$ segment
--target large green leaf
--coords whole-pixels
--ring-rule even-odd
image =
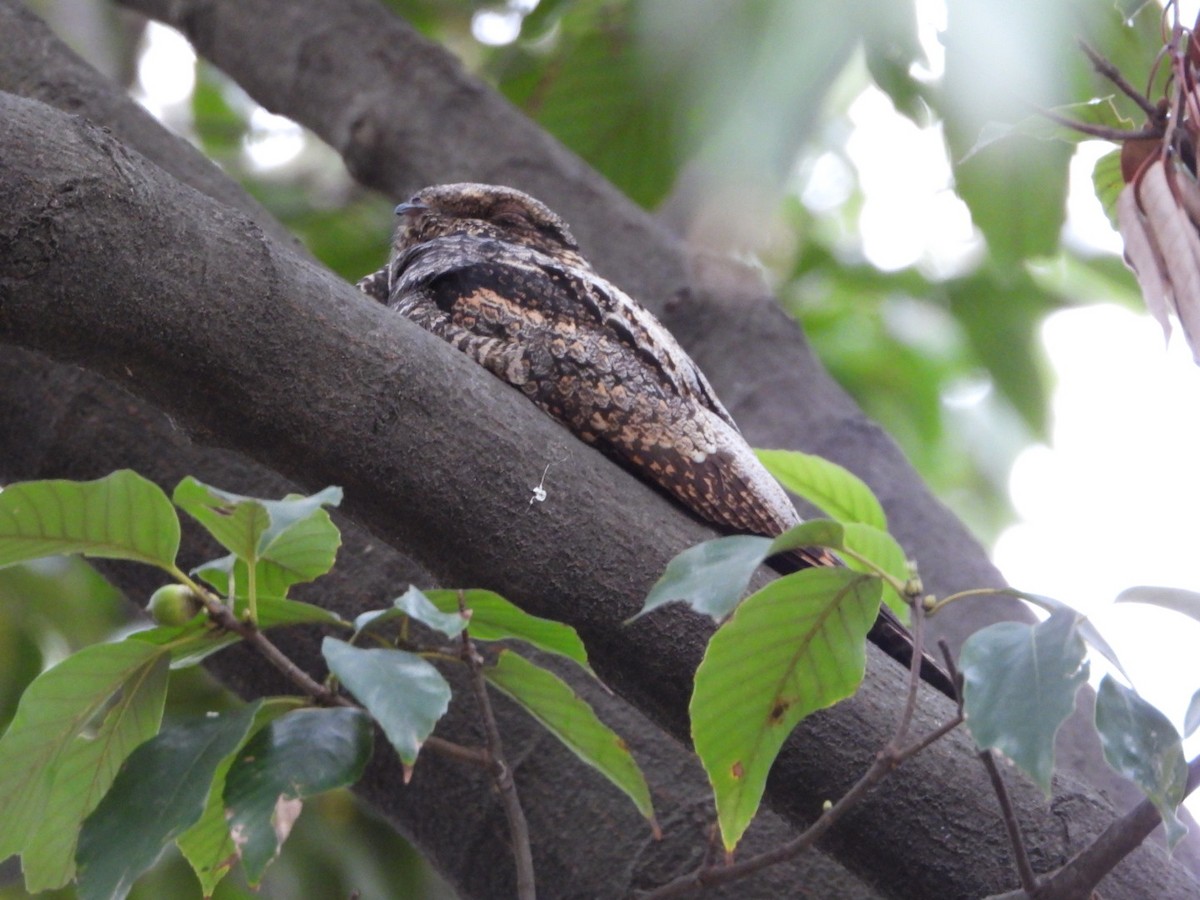
[[[88,556],[134,560],[166,568],[173,564],[181,536],[177,517],[161,488],[131,471],[123,469],[101,479],[88,482],[57,480],[12,483],[0,491],[0,567],[49,555],[80,553]]]
[[[495,665],[483,670],[487,680],[518,703],[582,760],[599,771],[633,801],[640,813],[653,823],[653,806],[646,781],[623,739],[599,720],[591,706],[575,694],[570,687],[556,675],[509,650],[502,650]]]
[[[322,506],[339,504],[342,496],[341,488],[331,487],[309,497],[292,497],[277,501],[257,499],[218,490],[188,476],[176,487],[173,497],[175,503],[203,524],[224,547],[247,564],[265,561],[270,565],[256,567],[257,588],[268,594],[282,595],[290,585],[315,579],[331,568],[341,536]]]
[[[80,834],[77,858],[80,900],[116,900],[125,896],[136,878],[154,863],[166,845],[202,817],[214,772],[243,740],[254,719],[257,703],[234,711],[202,716],[167,726],[157,736],[136,749],[119,772],[110,792],[84,824]]]
[[[1115,669],[1128,679],[1128,675],[1125,671],[1115,651],[1092,621],[1064,602],[1049,596],[1007,588],[995,593],[1017,597],[1040,607],[1050,614],[1059,613],[1075,617],[1075,630],[1089,645],[1107,659]]]
[[[1058,729],[1074,708],[1077,690],[1087,681],[1086,647],[1076,628],[1077,614],[1061,610],[1037,625],[1012,622],[996,623],[972,635],[964,644],[958,665],[965,679],[964,704],[968,727],[979,747],[999,750],[1029,775],[1049,797],[1054,759],[1054,739]]]
[[[329,709],[305,709],[291,712],[267,724],[239,752],[225,779],[224,800],[233,838],[238,847],[251,886],[257,886],[267,865],[273,860],[287,838],[301,808],[301,800],[317,793],[356,783],[370,757],[374,734],[371,718],[359,709],[345,707]]]
[[[822,457],[797,451],[756,449],[755,453],[766,468],[786,489],[816,506],[832,518],[842,523],[861,523],[886,531],[888,522],[882,507],[875,495],[863,481],[843,467]]]
[[[238,857],[226,815],[224,795],[226,777],[238,754],[234,752],[225,757],[214,772],[204,811],[201,817],[176,839],[176,844],[196,875],[204,897],[211,897],[216,886],[232,868]],[[305,701],[298,697],[277,697],[261,701],[255,716],[254,721],[238,749],[242,747],[248,738],[273,720],[304,705]]]
[[[58,790],[91,792],[85,785],[90,773],[80,773],[71,758],[76,753],[101,753],[96,759],[98,782],[111,782],[111,774],[135,745],[156,729],[162,701],[159,670],[166,665],[166,655],[160,647],[136,642],[90,645],[42,674],[26,690],[12,722],[0,743],[0,860],[28,848],[51,813],[66,816],[70,810],[57,799]],[[122,701],[105,711],[99,727],[105,746],[102,751],[86,750],[76,739],[99,716],[116,692],[123,691]]]
[[[755,570],[767,557],[771,543],[770,538],[739,535],[703,542],[685,550],[671,560],[664,573],[651,589],[642,608],[633,620],[667,603],[680,600],[688,602],[695,610],[719,620],[727,616],[743,595]]]
[[[217,541],[233,554],[243,559],[254,560],[258,558],[261,539],[270,523],[266,508],[260,500],[230,493],[206,485],[189,475],[176,486],[172,498],[174,503],[202,524]]]
[[[694,746],[712,783],[725,847],[732,851],[757,811],[769,771],[784,740],[804,717],[853,694],[865,672],[865,637],[879,610],[880,580],[842,569],[813,567],[779,579],[745,600],[710,642],[697,673],[690,708]]]
[[[406,768],[414,764],[421,746],[448,707],[451,691],[443,676],[429,663],[415,654],[399,650],[377,649],[362,650],[327,636],[322,643],[322,651],[330,670],[373,716],[397,751]]]
[[[158,730],[166,694],[168,666],[164,655],[149,659],[126,679],[116,700],[106,712],[96,732],[90,735],[77,735],[63,753],[53,777],[53,786],[41,819],[22,855],[22,865],[27,889],[33,892],[61,886],[74,877],[76,845],[82,822],[97,806],[112,784],[123,761],[140,744],[152,737]]]
[[[827,520],[813,520],[790,529],[775,539],[754,536],[736,535],[704,542],[687,549],[672,559],[664,573],[652,588],[642,608],[630,622],[671,601],[684,600],[696,611],[721,621],[737,606],[757,568],[772,555],[801,547],[820,546],[839,549],[843,546],[844,530],[838,523]]]
[[[1102,681],[1096,699],[1095,720],[1105,758],[1114,769],[1134,782],[1161,813],[1168,842],[1173,847],[1189,830],[1176,816],[1177,807],[1184,800],[1187,777],[1187,766],[1179,734],[1164,715],[1130,689],[1121,685],[1107,674]]]
[[[523,641],[540,650],[570,659],[591,673],[584,645],[575,629],[563,623],[530,615],[497,593],[479,589],[463,591],[465,604],[470,611],[469,630],[472,640],[491,641],[511,639]],[[432,590],[425,593],[427,597],[441,612],[450,613],[458,610],[458,590]]]
[[[902,584],[906,583],[911,575],[907,555],[897,541],[887,532],[866,524],[853,522],[843,525],[845,549],[854,553],[846,553],[846,565],[855,571],[870,572],[873,565]],[[891,584],[885,581],[883,585],[883,599],[905,624],[909,620],[910,608]],[[863,558],[867,562],[860,562],[857,557]]]

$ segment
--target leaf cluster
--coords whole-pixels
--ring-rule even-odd
[[[407,591],[386,609],[361,614],[352,624],[325,609],[288,598],[291,586],[316,579],[332,567],[341,538],[325,507],[340,503],[340,489],[275,501],[239,496],[185,477],[169,499],[157,486],[128,470],[91,482],[48,481],[11,484],[0,493],[0,567],[59,553],[128,560],[159,567],[176,582],[156,593],[150,609],[167,620],[114,641],[90,645],[42,673],[29,685],[0,744],[0,858],[20,853],[28,890],[46,890],[76,879],[80,897],[122,897],[169,843],[175,842],[193,869],[206,897],[239,860],[253,887],[283,846],[307,798],[357,781],[372,753],[376,724],[396,750],[408,774],[449,703],[451,687],[433,662],[462,663],[444,640],[517,641],[571,661],[590,673],[584,648],[572,628],[528,615],[492,591]],[[650,791],[626,746],[559,677],[508,645],[487,654],[481,671],[489,684],[514,700],[574,752],[624,791],[652,822]],[[238,641],[247,641],[293,678],[303,695],[266,698],[223,711],[163,721],[169,672],[190,667]],[[331,676],[323,686],[292,666],[263,634],[273,627],[302,624],[342,630],[346,639],[326,636],[322,649]],[[181,529],[176,507],[188,513],[230,553],[184,573],[177,565]],[[415,635],[422,628],[443,638],[432,644]],[[339,684],[359,700],[358,706],[338,691]]]

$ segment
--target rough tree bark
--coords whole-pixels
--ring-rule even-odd
[[[0,251],[0,339],[90,366],[155,402],[190,426],[312,487],[336,481],[348,488],[348,506],[373,532],[413,553],[449,583],[490,585],[581,628],[602,673],[672,731],[682,735],[686,685],[679,673],[694,665],[706,628],[686,613],[667,613],[631,630],[618,627],[673,551],[707,533],[653,493],[577,444],[519,398],[435,342],[357,298],[350,289],[262,233],[255,221],[199,197],[95,129],[5,97],[0,201],[10,212]],[[961,743],[948,745],[902,774],[829,843],[850,866],[890,878],[885,892],[898,896],[977,896],[1012,882],[993,804]],[[775,806],[795,821],[805,821],[824,798],[846,786],[886,734],[899,672],[873,659],[870,691],[806,726],[785,753],[770,791]],[[856,467],[882,490],[899,531],[902,519],[930,545],[946,515],[931,501],[898,502],[916,481],[893,449],[852,409],[831,413],[844,399],[808,361],[804,370],[814,402],[809,448],[850,435],[875,463]],[[789,373],[760,373],[740,384],[720,337],[706,340],[675,322],[743,421],[790,397]],[[740,307],[721,286],[689,291],[696,307],[780,333],[778,313],[739,280]],[[1021,804],[1048,866],[1065,850],[1058,825],[1026,791]],[[550,478],[551,502],[526,515],[528,490],[545,465],[547,445],[570,451],[560,482]],[[1103,824],[1104,815],[1085,791],[1068,788],[1057,799],[1056,815],[1083,808],[1070,827],[1087,833]],[[643,222],[636,231],[642,262],[662,250],[662,272],[674,273],[682,254],[669,238]],[[1153,889],[1154,851],[1146,850],[1124,866],[1109,891]],[[595,185],[579,193],[596,201],[596,219],[638,218],[623,202],[610,203]],[[518,183],[569,210],[553,192],[488,169],[426,178],[474,177]],[[239,5],[212,4],[190,24],[222,44],[214,17]],[[940,533],[963,559],[978,560],[956,524]],[[946,553],[944,583],[926,567],[926,579],[944,592],[961,576]],[[784,359],[806,359],[797,331],[783,332]],[[461,883],[486,896],[468,876],[472,860],[460,853]],[[561,171],[595,180],[577,162]],[[0,82],[6,90],[51,79]],[[320,39],[300,43],[323,59]],[[332,11],[308,9],[306,25]],[[302,400],[292,395],[301,383],[313,392]],[[396,811],[395,795],[374,800]],[[830,746],[854,751],[831,760]],[[1160,882],[1158,892],[1172,896],[1172,883]],[[384,26],[363,13],[372,32]],[[293,34],[274,21],[275,36]]]

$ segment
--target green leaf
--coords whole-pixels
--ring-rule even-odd
[[[523,707],[549,731],[584,762],[596,769],[631,799],[641,814],[654,824],[653,805],[645,778],[633,758],[624,740],[599,719],[590,705],[575,694],[569,686],[556,675],[509,650],[500,650],[496,665],[485,668],[484,675],[488,681]]]
[[[257,886],[268,864],[274,859],[299,815],[303,798],[357,782],[371,754],[374,733],[371,718],[359,709],[341,707],[330,709],[303,709],[283,715],[257,733],[236,756],[226,778],[224,798],[234,842],[239,849],[251,888]]]
[[[199,521],[223,546],[246,564],[258,563],[256,570],[257,588],[266,594],[283,595],[292,584],[313,580],[331,569],[341,534],[321,506],[339,504],[342,496],[341,488],[331,487],[309,497],[295,497],[277,501],[263,500],[230,493],[208,486],[189,476],[176,487],[173,497],[175,503]],[[235,572],[235,586],[245,590],[237,572],[237,566],[223,559],[208,566]]]
[[[1092,174],[1093,189],[1104,210],[1105,214],[1114,230],[1119,230],[1119,222],[1117,216],[1117,203],[1119,196],[1125,185],[1121,164],[1121,149],[1117,148],[1104,155],[1095,163]]]
[[[956,191],[969,207],[974,222],[985,235],[990,250],[998,265],[1005,268],[1019,266],[1027,258],[1052,255],[1058,247],[1059,234],[1064,219],[1068,164],[1074,148],[1065,143],[1042,141],[1020,136],[1012,136],[992,142],[953,165]]]
[[[843,569],[813,567],[779,579],[745,600],[712,638],[697,672],[690,710],[694,745],[712,784],[725,848],[732,851],[759,807],[767,775],[786,737],[804,717],[851,695],[861,682],[865,671],[865,637],[877,615],[880,601],[879,580]]]
[[[591,673],[585,648],[575,629],[566,624],[528,614],[500,595],[488,590],[473,589],[464,591],[465,604],[471,613],[468,628],[472,638],[479,641],[520,640],[542,651],[570,659]],[[458,590],[432,590],[425,592],[427,597],[440,611],[449,613],[458,609]]]
[[[1169,846],[1173,848],[1187,832],[1187,827],[1176,817],[1176,810],[1186,794],[1187,768],[1180,737],[1166,717],[1132,690],[1121,685],[1107,674],[1102,681],[1096,699],[1095,720],[1105,758],[1115,770],[1135,783],[1155,806],[1162,817]]]
[[[236,556],[252,561],[257,559],[261,539],[271,521],[262,501],[222,491],[208,486],[189,475],[177,485],[172,496],[173,502],[203,525],[218,542]]]
[[[61,886],[74,877],[76,846],[81,824],[97,806],[112,784],[123,761],[134,749],[158,731],[166,694],[168,669],[165,656],[150,658],[125,680],[118,698],[108,710],[94,735],[75,737],[62,755],[54,775],[53,787],[39,825],[22,854],[22,866],[28,891],[34,892]]]
[[[201,818],[214,773],[222,760],[231,754],[247,734],[257,709],[257,702],[235,711],[193,718],[165,727],[157,736],[136,749],[119,772],[110,792],[83,825],[77,857],[80,900],[95,900],[124,897],[138,876],[154,863],[164,846]]]
[[[0,491],[0,567],[51,555],[81,553],[90,557],[128,559],[167,568],[173,565],[181,534],[177,517],[161,488],[131,471],[123,469],[101,479],[88,482],[57,480],[12,483]]]
[[[260,560],[256,567],[260,579],[257,586],[258,608],[258,627],[265,628],[302,624],[346,624],[336,613],[315,605],[289,599],[284,594],[293,582],[281,582],[276,579],[280,571],[268,560]],[[241,609],[248,596],[246,564],[232,554],[201,565],[192,570],[192,574],[202,579],[224,598],[229,596],[229,574],[234,571],[236,584],[234,595],[237,608]]]
[[[398,650],[380,649],[362,650],[328,636],[322,642],[322,651],[330,670],[373,716],[397,751],[406,768],[414,764],[421,746],[448,707],[451,689],[436,668],[416,654]]]
[[[628,621],[632,621],[666,603],[679,600],[687,602],[696,611],[722,622],[737,605],[757,568],[770,556],[800,547],[821,546],[839,549],[843,546],[844,529],[840,524],[827,520],[813,520],[794,527],[773,539],[755,536],[737,535],[707,541],[685,550],[672,559],[664,573],[652,588],[641,610]]]
[[[864,558],[881,570],[904,584],[911,575],[907,555],[897,541],[887,532],[871,526],[859,523],[847,523],[844,527],[844,538],[845,548]],[[882,586],[884,602],[896,613],[903,623],[907,623],[911,610],[895,589],[885,581]],[[869,572],[870,568],[848,554],[846,560],[846,565],[854,571]]]
[[[232,868],[238,857],[225,813],[224,792],[227,773],[238,755],[236,751],[224,757],[214,772],[204,811],[200,819],[177,838],[176,844],[199,879],[203,897],[211,897],[217,885]],[[247,739],[273,720],[304,705],[306,701],[298,697],[277,697],[261,701],[252,724],[238,749],[242,747]]]
[[[88,646],[40,675],[24,692],[15,715],[0,744],[0,860],[28,848],[52,810],[60,809],[58,791],[89,791],[70,760],[75,753],[101,753],[96,774],[106,789],[112,773],[140,739],[156,730],[161,709],[161,695],[154,713],[154,690],[165,655],[160,648],[146,644],[125,642]],[[98,727],[106,745],[102,751],[81,749],[78,736],[103,713]],[[122,691],[122,701],[104,710],[116,692]],[[69,781],[58,781],[65,773]]]
[[[427,596],[414,586],[410,586],[406,593],[392,601],[396,609],[431,628],[439,631],[451,639],[458,636],[467,625],[467,620],[456,610],[452,612],[442,612]]]
[[[985,628],[966,639],[958,663],[965,680],[964,703],[968,726],[979,747],[1000,750],[1025,772],[1050,796],[1054,757],[1054,738],[1060,725],[1074,709],[1076,693],[1087,678],[1086,646],[1078,633],[1075,613],[1056,612],[1045,621],[1034,625],[1006,621]]]
[[[213,654],[240,641],[240,636],[213,628],[202,613],[190,622],[180,626],[159,626],[128,634],[126,641],[150,644],[161,648],[170,653],[172,669],[181,669],[196,665]]]
[[[1200,593],[1180,588],[1153,586],[1135,586],[1122,591],[1117,597],[1115,602],[1134,602],[1154,605],[1173,611],[1200,621]]]
[[[642,609],[628,621],[632,621],[667,603],[680,600],[688,602],[695,610],[721,621],[735,607],[746,589],[753,572],[768,556],[772,542],[770,538],[740,535],[707,541],[689,548],[674,557],[648,595]]]
[[[816,506],[832,518],[843,523],[861,523],[886,531],[887,526],[886,516],[880,503],[866,483],[843,467],[822,457],[797,451],[756,449],[755,453],[766,468],[787,490]]]
[[[1128,680],[1132,681],[1125,671],[1116,653],[1093,623],[1086,617],[1069,605],[1052,597],[1011,589],[996,591],[999,593],[1017,597],[1038,606],[1052,614],[1061,613],[1074,616],[1076,620],[1076,630],[1085,641],[1104,656],[1107,661]]]
[[[316,605],[280,597],[268,596],[259,596],[258,609],[259,614],[258,627],[262,629],[307,624],[339,625],[349,627],[348,623],[331,611]]]

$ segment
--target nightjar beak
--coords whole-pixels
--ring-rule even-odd
[[[396,206],[394,212],[397,217],[414,217],[428,210],[428,206],[418,202],[409,201]]]

